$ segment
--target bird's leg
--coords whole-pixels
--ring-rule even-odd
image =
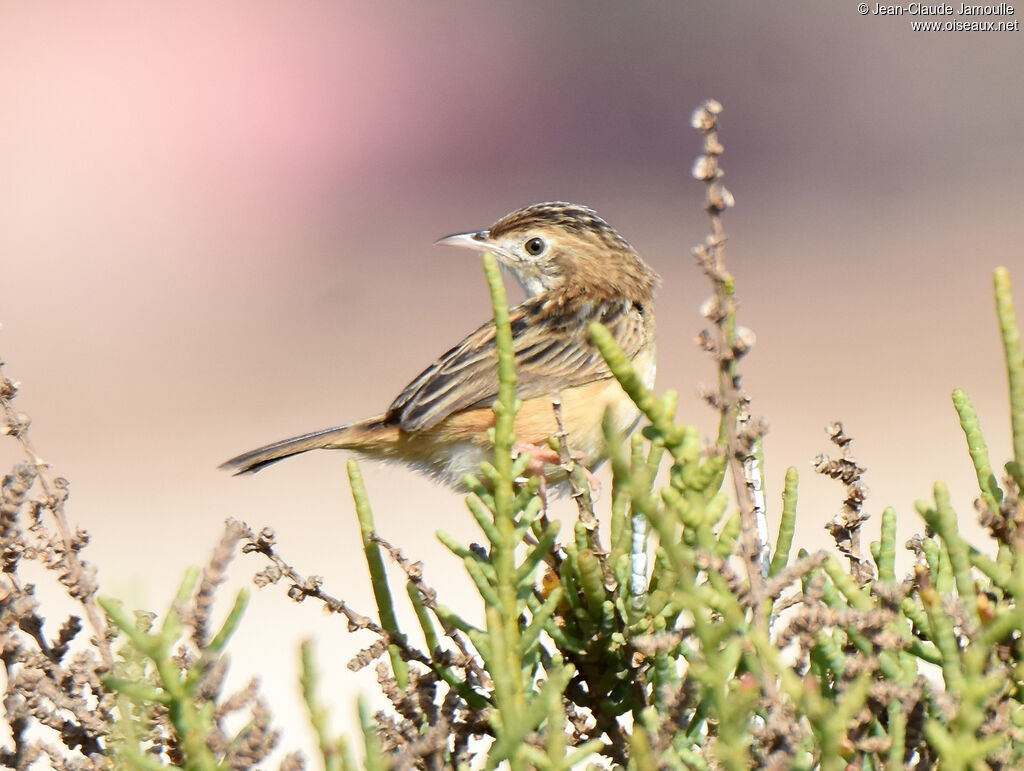
[[[577,460],[577,464],[583,472],[592,493],[592,501],[597,501],[600,497],[601,490],[602,488],[600,480],[585,466]]]
[[[527,467],[528,471],[536,476],[543,477],[544,465],[549,464],[557,465],[560,461],[560,456],[556,451],[545,445],[540,445],[527,442],[516,442],[513,447],[513,453],[517,456],[525,452],[530,454],[531,458],[530,462]]]
[[[537,493],[542,503],[542,516],[546,518],[548,514],[549,508],[548,490],[545,476],[541,473],[538,478],[539,480],[539,484]]]
[[[526,469],[530,472],[539,477],[543,488],[545,484],[544,464],[561,465],[562,459],[560,453],[546,445],[541,445],[525,442],[516,442],[513,447],[513,452],[517,455],[527,451],[532,458]],[[572,453],[571,457],[581,468],[591,489],[595,495],[600,492],[601,486],[600,482],[592,472],[579,462],[584,456],[580,453]]]

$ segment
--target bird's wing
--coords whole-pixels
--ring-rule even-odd
[[[627,302],[580,308],[574,312],[552,311],[551,301],[534,297],[510,311],[517,375],[517,396],[522,399],[546,395],[564,388],[612,377],[603,359],[590,340],[587,327],[591,321],[599,321],[607,326],[628,358],[633,358],[649,341],[650,333],[642,309]],[[491,405],[497,396],[498,381],[494,323],[490,322],[481,326],[412,381],[396,399],[387,412],[386,420],[398,422],[402,430],[412,432],[429,429],[453,414],[465,409]]]

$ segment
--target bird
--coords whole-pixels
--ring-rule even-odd
[[[517,396],[521,405],[515,419],[516,449],[531,452],[531,471],[553,485],[565,480],[567,474],[547,440],[559,432],[552,398],[558,397],[567,446],[584,468],[592,471],[603,459],[605,439],[602,424],[606,411],[616,431],[625,435],[637,425],[641,413],[618,383],[589,337],[588,326],[595,321],[605,324],[647,387],[653,386],[656,369],[653,297],[661,279],[622,236],[590,207],[559,201],[529,205],[503,216],[485,230],[458,233],[440,239],[435,244],[492,253],[501,267],[522,285],[525,299],[509,311],[517,375]],[[497,396],[498,373],[494,320],[482,324],[413,379],[382,414],[361,421],[327,428],[269,444],[231,458],[220,467],[237,475],[255,472],[286,458],[317,449],[344,449],[373,460],[403,463],[457,490],[466,490],[465,475],[479,473],[480,463],[494,456],[487,430],[496,424],[492,406]]]

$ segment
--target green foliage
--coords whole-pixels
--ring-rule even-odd
[[[103,678],[103,686],[127,699],[120,699],[121,711],[116,727],[113,748],[118,767],[139,769],[180,768],[190,771],[218,771],[232,767],[228,762],[233,750],[246,742],[246,729],[232,738],[220,752],[213,751],[211,737],[220,730],[213,717],[220,698],[220,679],[223,674],[223,652],[242,615],[249,594],[246,590],[239,591],[233,606],[216,635],[193,654],[186,646],[183,638],[186,628],[182,616],[195,587],[199,571],[193,567],[186,573],[175,598],[159,626],[154,626],[152,616],[127,613],[116,601],[102,597],[97,601],[125,638],[114,673]],[[167,719],[166,744],[145,748],[140,725]],[[166,762],[173,758],[173,766]]]
[[[945,483],[935,482],[930,499],[915,504],[926,531],[907,540],[913,568],[898,576],[896,510],[882,510],[878,539],[860,553],[865,487],[842,425],[828,431],[842,457],[818,459],[816,469],[844,483],[841,514],[829,524],[838,550],[794,555],[799,476],[793,467],[785,474],[774,555],[761,529],[761,430],[740,387],[738,362],[753,340],[736,322],[735,283],[720,261],[725,238],[718,216],[732,201],[720,183],[715,103],[709,101],[693,119],[705,137],[705,152],[695,170],[705,182],[713,235],[695,253],[716,292],[703,311],[714,328],[700,337],[718,368],[718,393],[708,399],[721,415],[718,435],[705,445],[694,426],[676,422],[676,393],[656,394],[644,384],[607,329],[595,322],[588,332],[617,382],[646,418],[642,431],[625,440],[605,421],[606,450],[612,473],[607,534],[601,529],[583,470],[572,461],[571,447],[560,447],[580,516],[569,528],[552,521],[537,478],[523,479],[531,458],[515,452],[516,378],[508,305],[495,259],[483,256],[496,328],[499,380],[491,461],[466,478],[467,506],[483,541],[468,545],[443,532],[436,535],[464,567],[484,609],[446,607],[426,582],[423,569],[378,535],[359,467],[350,460],[348,474],[376,609],[376,622],[324,593],[319,578],[304,579],[275,552],[272,530],[229,534],[198,590],[191,570],[163,618],[129,613],[109,599],[98,600],[122,636],[111,671],[103,680],[105,714],[115,716],[97,768],[220,770],[252,767],[269,753],[266,711],[252,698],[223,697],[224,650],[247,601],[242,591],[216,635],[204,632],[212,594],[237,539],[272,562],[260,582],[287,580],[292,599],[315,598],[376,639],[353,660],[353,669],[381,659],[376,673],[392,709],[373,713],[360,699],[361,761],[343,738],[331,736],[310,643],[301,646],[301,688],[324,771],[401,768],[570,769],[588,765],[637,769],[1007,769],[1024,767],[1024,511],[1024,360],[1007,271],[995,270],[995,300],[1008,377],[1013,454],[998,479],[973,404],[959,388],[951,395],[978,483],[977,509],[991,542],[969,544]],[[419,630],[400,629],[387,561],[401,568]],[[252,705],[253,717],[239,732],[227,734],[223,717],[240,703]],[[2,485],[7,506],[29,487],[12,476]],[[302,767],[286,757],[282,770]]]
[[[833,554],[790,556],[796,517],[797,473],[786,473],[777,545],[769,570],[768,607],[759,611],[752,603],[751,574],[743,576],[735,559],[739,522],[723,489],[728,461],[724,449],[703,451],[695,428],[674,423],[674,394],[659,398],[643,385],[606,331],[596,324],[591,335],[619,382],[650,422],[629,444],[608,436],[613,473],[611,547],[603,553],[580,517],[572,538],[558,544],[556,524],[546,522],[530,487],[514,484],[525,463],[510,457],[513,371],[503,368],[495,463],[483,468],[486,484],[471,479],[470,507],[489,543],[486,555],[441,538],[464,563],[487,606],[485,630],[463,622],[493,683],[486,712],[494,737],[485,765],[559,767],[595,750],[614,762],[638,768],[765,767],[824,768],[902,768],[912,755],[931,768],[1012,767],[1023,761],[1024,670],[1018,663],[1024,566],[1017,533],[1020,514],[1012,460],[1005,490],[995,480],[973,408],[962,391],[953,392],[999,557],[994,560],[963,540],[944,484],[936,483],[933,502],[917,504],[931,535],[911,539],[917,567],[904,581],[896,580],[896,511],[889,507],[882,513],[880,539],[871,545],[870,580],[858,583]],[[1006,272],[998,271],[996,282],[1009,371],[1019,364]],[[591,732],[565,733],[564,709],[591,717]],[[505,306],[493,265],[487,265],[496,312]],[[1011,375],[1011,414],[1020,414],[1024,403]],[[658,484],[656,473],[664,455],[669,459],[667,482]],[[931,665],[941,668],[941,688],[923,676]],[[775,619],[770,634],[756,623],[756,611]],[[649,553],[654,569],[637,574]],[[538,585],[535,570],[543,561],[545,575]],[[571,754],[571,739],[588,738]]]
[[[695,428],[674,422],[676,395],[658,396],[644,386],[605,329],[595,324],[591,336],[623,388],[650,423],[627,443],[606,428],[612,474],[610,548],[603,549],[593,510],[584,499],[569,537],[561,540],[559,523],[550,521],[535,480],[521,481],[529,458],[513,456],[516,401],[506,300],[495,262],[484,258],[497,324],[501,387],[495,407],[494,459],[468,480],[468,507],[484,538],[484,546],[466,546],[443,532],[437,535],[463,565],[484,604],[483,623],[438,603],[419,573],[377,535],[358,466],[349,461],[349,475],[380,625],[376,628],[390,660],[392,699],[435,762],[463,767],[471,756],[484,767],[567,769],[597,763],[638,769],[695,768],[898,769],[915,758],[919,768],[1012,768],[1024,763],[1024,667],[1020,648],[1024,619],[1024,569],[1015,457],[1002,484],[994,476],[977,417],[967,396],[957,389],[952,395],[978,479],[981,515],[994,540],[994,548],[972,546],[963,537],[945,485],[936,482],[931,500],[916,504],[929,534],[910,539],[914,570],[902,580],[896,574],[896,511],[886,507],[870,560],[843,550],[859,571],[848,570],[835,554],[791,554],[797,515],[797,472],[786,470],[774,556],[764,572],[742,554],[742,519],[726,491],[730,441],[704,448]],[[120,675],[104,682],[123,697],[116,750],[125,768],[169,768],[130,729],[162,710],[170,721],[176,768],[227,768],[209,746],[216,695],[199,694],[204,673],[215,667],[244,604],[242,595],[219,633],[190,661],[170,655],[183,630],[179,614],[196,578],[191,572],[158,629],[149,617],[131,618],[112,602],[100,601],[127,641],[119,657]],[[345,740],[329,736],[310,645],[302,645],[302,689],[325,770],[427,766],[425,751],[385,730],[389,718],[360,704],[364,760],[357,764]],[[386,566],[388,554],[401,564],[426,651],[418,650],[399,626]],[[998,270],[995,285],[1009,371],[1021,364],[1007,275]],[[1024,414],[1024,395],[1014,388],[1011,380],[1011,415]],[[442,700],[447,714],[462,717],[446,724],[434,711]]]
[[[307,707],[311,726],[317,739],[317,745],[324,771],[348,771],[357,767],[344,737],[330,737],[327,725],[327,708],[320,702],[316,692],[319,677],[315,665],[313,644],[307,640],[302,643],[300,648],[301,658],[301,670],[300,681],[303,699]],[[379,758],[381,753],[375,747],[372,755]]]

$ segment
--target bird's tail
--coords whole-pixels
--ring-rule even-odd
[[[289,457],[317,449],[348,449],[370,451],[382,444],[387,444],[398,432],[397,427],[385,423],[382,417],[356,423],[324,429],[283,440],[243,453],[221,464],[220,468],[237,475],[256,472],[267,466]]]

